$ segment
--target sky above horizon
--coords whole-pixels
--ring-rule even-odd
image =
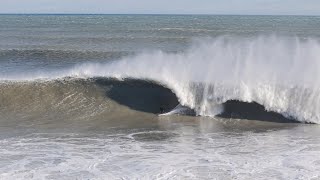
[[[300,15],[320,15],[320,0],[135,0],[137,1],[131,0],[0,0],[0,13],[69,13],[100,14],[98,13],[107,14],[259,14]]]

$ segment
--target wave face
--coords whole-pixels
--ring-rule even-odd
[[[68,69],[45,72],[31,73],[27,75],[9,75],[0,77],[1,81],[21,81],[41,79],[50,80],[67,77],[87,78],[98,77],[119,78],[117,79],[131,78],[155,81],[173,91],[176,95],[181,105],[194,109],[197,115],[206,116],[215,116],[224,110],[222,104],[230,100],[236,100],[244,102],[255,102],[264,106],[267,111],[274,111],[287,117],[296,119],[302,122],[320,123],[320,84],[319,80],[320,58],[320,42],[316,39],[286,37],[274,35],[270,36],[241,37],[235,36],[226,36],[198,41],[186,51],[178,53],[165,53],[161,51],[146,52],[135,56],[130,56],[119,60],[106,63],[85,63]]]
[[[25,120],[43,123],[48,121],[65,120],[69,121],[78,120],[98,120],[107,117],[114,119],[130,116],[137,112],[159,113],[159,107],[163,108],[164,111],[168,111],[177,106],[178,102],[175,96],[170,90],[152,82],[135,80],[120,81],[113,79],[96,78],[86,79],[73,79],[68,79],[48,81],[20,82],[8,82],[0,84],[0,108],[1,120],[6,119],[13,123],[16,120]]]

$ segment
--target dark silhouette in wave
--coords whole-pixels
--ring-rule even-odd
[[[175,94],[169,89],[163,86],[151,81],[128,79],[121,81],[113,79],[106,79],[100,78],[96,79],[96,83],[103,86],[107,87],[106,96],[112,99],[118,103],[126,106],[134,110],[156,114],[170,111],[179,104],[178,100]]]
[[[179,103],[177,96],[169,89],[157,83],[152,81],[132,79],[126,79],[122,81],[111,79],[99,78],[94,81],[99,85],[111,88],[106,91],[106,96],[112,99],[118,103],[122,105],[126,106],[134,110],[151,113],[157,114],[170,111],[176,107]],[[223,112],[216,116],[223,118],[242,119],[274,122],[285,123],[296,123],[299,122],[292,118],[288,118],[279,113],[267,111],[263,106],[255,102],[248,103],[235,100],[230,100],[222,104],[225,107]],[[193,114],[197,114],[195,113],[188,113],[188,115]],[[195,111],[191,109],[190,109],[187,111]]]
[[[286,123],[294,123],[292,122],[299,123],[295,119],[286,117],[281,114],[275,112],[269,111],[266,110],[265,107],[255,102],[249,102],[251,103],[246,102],[242,102],[237,100],[229,100],[223,104],[224,106],[224,111],[217,117],[228,118],[239,119],[256,120],[273,122]]]

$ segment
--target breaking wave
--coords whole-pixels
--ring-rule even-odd
[[[268,111],[279,113],[288,118],[296,119],[302,122],[320,123],[320,84],[319,79],[320,59],[320,42],[316,39],[306,39],[289,37],[271,36],[247,37],[225,36],[199,41],[187,50],[179,53],[165,53],[161,51],[148,52],[105,63],[87,63],[78,65],[70,69],[57,70],[49,72],[42,72],[20,75],[0,75],[1,84],[14,83],[13,81],[24,81],[24,83],[34,83],[34,81],[51,81],[68,77],[88,79],[98,77],[115,78],[121,81],[127,78],[151,81],[171,90],[176,96],[180,104],[194,110],[196,115],[207,116],[215,116],[223,112],[223,104],[233,100],[244,102],[254,102],[261,105]],[[150,103],[137,98],[137,103]],[[171,106],[178,105],[172,102]]]

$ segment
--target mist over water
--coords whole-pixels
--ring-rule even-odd
[[[320,168],[319,158],[320,88],[319,74],[320,64],[320,17],[297,16],[167,16],[145,15],[70,15],[4,16],[0,15],[0,28],[0,179],[147,179],[203,179],[207,178],[228,179],[318,179]],[[241,117],[241,114],[264,115],[274,111],[275,116],[266,116],[262,119]],[[286,124],[276,119],[282,115],[287,118]],[[230,112],[230,117],[221,116]],[[309,122],[316,124],[303,124]]]

